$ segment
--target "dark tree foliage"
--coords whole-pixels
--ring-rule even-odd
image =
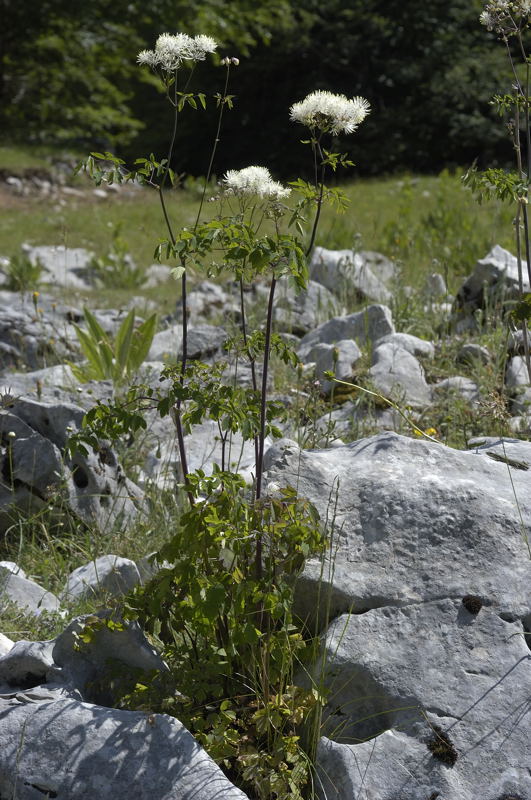
[[[399,169],[434,170],[447,165],[468,163],[477,157],[481,161],[509,157],[504,132],[489,103],[492,95],[511,85],[502,47],[477,22],[483,4],[478,0],[431,0],[430,4],[412,0],[330,0],[326,3],[304,0],[298,32],[279,35],[269,48],[257,47],[238,75],[238,101],[241,118],[234,118],[223,148],[228,158],[230,142],[238,142],[231,152],[231,166],[243,166],[251,160],[269,164],[278,172],[292,174],[298,170],[301,155],[297,140],[304,137],[304,129],[288,122],[287,108],[314,89],[327,89],[351,96],[360,94],[370,100],[373,111],[354,136],[346,137],[338,146],[338,150],[348,149],[364,174],[388,172]]]
[[[107,146],[128,157],[154,152],[163,157],[167,144],[170,110],[147,70],[135,66],[136,52],[152,45],[162,31],[212,34],[221,42],[220,55],[238,55],[242,63],[234,70],[230,90],[236,97],[236,110],[227,116],[214,168],[217,173],[251,164],[263,164],[283,178],[299,175],[307,155],[300,143],[305,129],[289,121],[289,106],[315,89],[327,89],[351,96],[359,94],[371,101],[372,113],[355,134],[338,143],[338,150],[347,149],[363,174],[379,174],[404,169],[431,171],[450,165],[464,165],[475,159],[490,163],[510,157],[503,130],[489,103],[492,94],[507,90],[511,81],[501,45],[478,22],[482,0],[320,0],[155,0],[23,0],[0,0],[4,25],[0,26],[0,127],[5,138],[75,144],[86,148]],[[177,171],[205,173],[216,120],[215,105],[211,99],[207,112],[188,110],[182,118],[174,165]],[[212,95],[223,87],[224,71],[211,62],[199,65],[191,87]]]

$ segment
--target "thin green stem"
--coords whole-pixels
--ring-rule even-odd
[[[194,232],[197,228],[204,203],[208,185],[211,175],[216,151],[220,140],[220,136],[223,114],[225,106],[230,73],[230,64],[227,65],[223,95],[220,101],[220,109],[215,139],[211,153],[210,158],[199,207],[194,226]]]
[[[240,295],[241,329],[245,347],[247,350],[248,343],[246,319],[244,294],[243,285],[243,280],[240,276],[239,283]],[[251,373],[253,390],[257,392],[258,390],[256,374],[255,357],[248,353],[249,360],[251,368]],[[254,439],[255,459],[255,463],[258,464],[259,456],[259,439],[256,435]]]
[[[326,167],[324,161],[322,150],[320,144],[320,140],[316,140],[313,144],[316,188],[319,186],[319,193],[317,201],[317,207],[315,216],[309,245],[306,252],[306,256],[308,257],[312,250],[315,240],[317,229],[319,223],[322,206],[324,189],[324,180]],[[321,160],[321,170],[319,179],[317,176],[317,155],[318,153]]]
[[[256,467],[256,485],[255,494],[256,500],[260,500],[262,487],[263,465],[265,435],[267,400],[267,391],[268,369],[270,353],[273,312],[274,295],[277,281],[274,276],[271,282],[268,305],[265,337],[263,371],[262,378],[260,420],[259,447],[258,459]],[[256,575],[259,580],[262,574],[262,541],[261,534],[258,533],[256,553]]]
[[[169,98],[174,110],[173,129],[168,152],[166,168],[159,189],[159,196],[164,217],[171,241],[174,246],[176,241],[164,197],[164,188],[168,176],[177,134],[179,112],[177,98],[177,73],[176,71],[174,85],[174,96],[173,101]],[[185,482],[188,471],[187,457],[184,439],[179,401],[174,407],[172,416],[176,429],[180,460]],[[187,319],[186,296],[186,272],[183,272],[182,281],[182,313],[183,317],[182,328],[182,341],[183,359],[181,363],[181,372],[180,379],[183,384],[186,365],[187,343]],[[188,498],[191,505],[194,505],[193,493],[187,491]],[[184,266],[181,258],[181,266]]]

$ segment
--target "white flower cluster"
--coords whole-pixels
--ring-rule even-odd
[[[268,169],[264,167],[252,166],[239,170],[229,170],[224,177],[222,182],[226,193],[237,195],[255,195],[273,200],[277,200],[289,196],[291,189],[285,187],[280,183],[273,180]]]
[[[204,60],[207,54],[215,52],[218,43],[211,37],[203,35],[192,37],[183,33],[172,34],[164,33],[157,38],[154,50],[143,50],[138,54],[137,61],[140,65],[146,65],[154,68],[158,67],[166,71],[173,71],[179,68],[183,61],[199,61]]]
[[[299,122],[312,129],[316,128],[324,132],[330,132],[334,134],[354,132],[370,111],[370,106],[367,100],[361,97],[355,97],[349,100],[346,96],[334,94],[328,91],[315,91],[307,96],[304,100],[291,106],[290,117],[293,121]]]
[[[519,21],[523,18],[531,15],[531,0],[489,0],[479,18],[480,23],[485,26],[488,30],[494,30],[500,33],[508,33],[517,30]]]

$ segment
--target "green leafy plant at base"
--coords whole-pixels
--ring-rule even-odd
[[[87,327],[86,331],[78,326],[74,326],[83,353],[88,361],[84,364],[69,364],[75,376],[81,382],[92,380],[112,380],[115,386],[119,386],[137,372],[148,354],[156,329],[158,315],[154,314],[135,329],[135,311],[131,310],[124,319],[113,341],[103,329],[95,317],[88,309],[84,307],[84,315]]]
[[[112,226],[112,246],[106,255],[93,258],[88,267],[93,270],[97,279],[103,287],[111,289],[133,289],[141,287],[145,281],[145,274],[143,269],[135,265],[131,258],[126,240],[121,236],[122,222]]]
[[[9,259],[9,263],[2,270],[6,279],[3,288],[12,291],[24,292],[29,291],[33,291],[37,289],[41,280],[44,267],[38,258],[34,264],[26,253],[22,252],[14,255]]]
[[[157,560],[173,564],[161,570],[145,588],[138,589],[128,603],[127,615],[138,618],[145,629],[165,643],[165,657],[171,667],[170,694],[159,691],[159,709],[174,714],[189,728],[217,762],[238,779],[243,788],[250,788],[260,800],[275,797],[303,798],[311,767],[299,740],[305,720],[322,701],[318,691],[293,685],[293,667],[309,648],[292,614],[294,579],[308,555],[324,551],[326,540],[314,508],[288,488],[258,501],[250,502],[240,476],[216,470],[210,478],[199,472],[187,478],[197,500],[179,520],[177,534],[157,553]],[[152,706],[156,682],[153,687],[141,686],[124,702],[137,708],[138,702]],[[261,576],[256,576],[255,563],[258,534],[263,540],[263,564]]]

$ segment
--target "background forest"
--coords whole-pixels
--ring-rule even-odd
[[[480,165],[511,157],[490,101],[493,93],[509,90],[511,79],[503,47],[493,45],[494,33],[488,33],[477,22],[483,4],[478,0],[303,0],[135,0],[0,0],[4,23],[0,28],[0,135],[4,140],[69,147],[84,152],[89,148],[111,148],[125,158],[152,150],[160,155],[167,146],[168,109],[159,86],[149,71],[138,69],[133,54],[150,45],[162,31],[210,34],[222,43],[218,56],[238,56],[241,64],[230,79],[238,114],[228,115],[217,157],[218,171],[264,162],[281,178],[301,169],[298,136],[285,137],[288,107],[316,88],[366,97],[374,110],[355,138],[354,162],[363,153],[360,175],[380,175],[403,170],[435,172],[446,166],[465,165],[477,158]],[[210,103],[206,113],[187,114],[180,132],[180,145],[173,167],[194,174],[204,173],[215,127],[215,103]],[[201,85],[201,71],[210,65],[199,63],[189,91]],[[346,140],[337,144],[342,151],[352,145]],[[219,92],[225,75],[219,69]]]

